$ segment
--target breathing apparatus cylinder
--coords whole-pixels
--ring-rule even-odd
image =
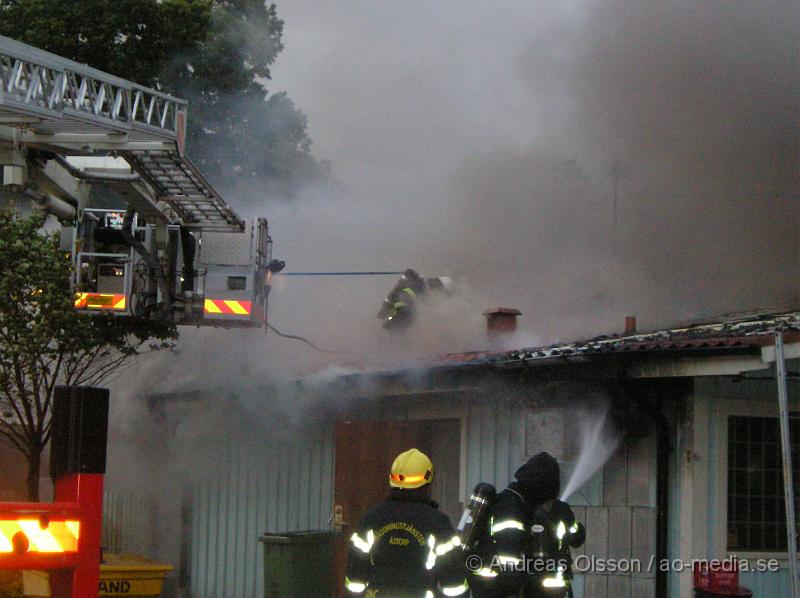
[[[487,521],[489,514],[490,508],[496,497],[496,490],[493,485],[486,483],[478,483],[474,489],[471,495],[457,527],[457,532],[461,540],[463,551],[469,551],[473,549],[476,542],[480,539],[481,531],[488,528]]]
[[[531,527],[530,556],[534,558],[541,559],[545,558],[548,554],[549,543],[547,537],[547,533],[546,526],[538,521],[532,524]]]
[[[551,529],[552,524],[549,514],[550,506],[540,505],[536,510],[534,514],[534,519],[531,526],[531,540],[530,544],[532,552],[532,556],[551,558],[556,557],[560,548],[560,544],[566,530],[563,523],[560,523],[558,531]]]

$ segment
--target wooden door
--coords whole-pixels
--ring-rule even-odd
[[[399,421],[364,421],[336,422],[334,502],[334,525],[341,530],[337,537],[334,564],[334,571],[336,583],[334,596],[343,597],[349,539],[358,523],[370,507],[386,498],[389,492],[388,476],[392,462],[398,454],[411,448],[416,448],[430,455],[430,441],[428,428],[419,422]]]

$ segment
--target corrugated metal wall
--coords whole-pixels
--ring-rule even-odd
[[[489,482],[500,488],[504,488],[512,479],[513,474],[525,458],[525,445],[524,410],[520,407],[509,405],[500,406],[496,400],[471,402],[468,409],[467,436],[467,491],[471,490],[478,482]]]
[[[125,552],[131,552],[149,555],[151,548],[151,539],[149,535],[152,528],[154,513],[151,501],[139,493],[106,491],[104,495],[103,520],[101,544],[106,551],[114,553]]]
[[[279,532],[328,529],[333,496],[333,473],[334,441],[332,428],[312,431],[294,439],[246,446],[231,444],[227,450],[226,461],[229,465],[213,480],[195,492],[192,508],[190,585],[192,598],[261,598],[263,594],[262,552],[258,537],[266,532]]]
[[[784,568],[779,571],[774,573],[766,573],[744,572],[740,573],[740,585],[747,588],[753,592],[753,596],[757,598],[764,597],[786,597],[791,596],[790,583],[790,576],[788,568]]]
[[[262,554],[257,537],[266,531],[275,532],[327,529],[332,504],[334,450],[333,429],[329,428],[279,443],[266,441],[260,446],[231,445],[226,456],[227,466],[218,479],[198,490],[194,498],[191,537],[190,585],[193,598],[260,598],[263,594]],[[621,557],[652,552],[653,512],[654,448],[649,440],[638,444],[634,450],[623,450],[583,488],[580,497],[572,501],[577,515],[591,528],[593,552],[597,547],[599,555]],[[531,408],[523,401],[497,397],[484,397],[466,402],[466,481],[468,490],[482,480],[504,489],[526,457],[526,415]],[[647,595],[652,593],[652,575],[615,577],[577,576],[574,587],[576,598],[582,598],[589,580],[597,596],[611,596],[624,587],[624,595]],[[613,516],[629,517],[640,523],[636,537],[618,543],[608,527],[594,525],[605,516],[610,521]],[[572,463],[565,463],[563,475],[566,482]]]

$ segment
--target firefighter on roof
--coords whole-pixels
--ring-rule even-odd
[[[495,543],[496,557],[499,567],[497,580],[498,596],[519,596],[520,590],[525,598],[572,597],[570,548],[580,547],[585,542],[585,528],[576,519],[570,506],[557,498],[560,487],[560,470],[557,461],[545,451],[533,457],[515,472],[516,480],[497,497],[490,525],[490,531]]]
[[[448,277],[441,277],[424,279],[419,273],[412,269],[408,269],[403,274],[383,303],[382,307],[378,314],[378,318],[382,319],[384,328],[391,329],[406,328],[413,323],[418,301],[423,298],[429,292],[449,295],[453,293],[454,287],[452,279]]]
[[[393,464],[389,478],[390,494],[387,500],[371,508],[367,513],[351,538],[348,568],[345,584],[349,595],[382,598],[432,598],[440,596],[468,596],[468,589],[459,538],[448,518],[438,510],[438,505],[430,499],[430,485],[433,479],[433,465],[428,457],[415,448],[398,455]]]

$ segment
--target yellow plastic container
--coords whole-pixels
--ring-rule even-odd
[[[153,597],[160,596],[165,575],[175,567],[154,561],[140,555],[132,554],[104,554],[104,561],[100,567],[100,573],[99,596]]]
[[[22,570],[22,577],[25,598],[51,597],[49,572],[37,570]]]
[[[100,567],[99,596],[125,596],[129,598],[147,598],[160,596],[166,573],[172,571],[174,567],[134,554],[114,554],[104,553],[104,561]],[[11,597],[39,598],[51,596],[49,573],[45,571],[18,571],[0,572],[0,598]]]

